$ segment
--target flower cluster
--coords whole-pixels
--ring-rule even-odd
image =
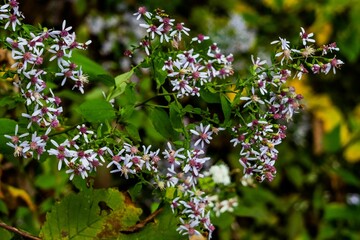
[[[75,64],[70,62],[70,59],[73,49],[86,49],[90,41],[84,44],[77,42],[75,33],[70,33],[71,27],[66,27],[64,20],[62,30],[51,30],[32,32],[25,34],[16,34],[21,23],[23,16],[19,10],[19,3],[15,0],[11,0],[9,3],[1,6],[1,16],[0,21],[7,21],[4,28],[7,29],[10,23],[12,27],[11,31],[19,36],[15,38],[7,37],[6,42],[11,50],[11,55],[15,62],[11,67],[17,75],[17,80],[13,84],[19,89],[26,106],[27,111],[21,114],[28,122],[27,128],[32,134],[26,133],[17,137],[18,127],[16,125],[15,136],[5,136],[12,140],[7,144],[14,149],[14,155],[26,158],[35,158],[40,159],[41,155],[46,151],[46,146],[49,139],[49,134],[60,126],[60,117],[63,111],[60,98],[54,95],[52,89],[47,87],[46,80],[51,74],[46,71],[46,54],[50,54],[50,61],[57,59],[58,66],[60,70],[55,76],[65,76],[62,85],[64,85],[66,78],[71,78],[74,82],[74,88],[78,88],[82,93],[86,77],[79,68]]]
[[[294,113],[298,112],[301,108],[302,95],[296,93],[295,88],[286,86],[286,82],[291,78],[296,78],[300,79],[303,75],[307,74],[311,71],[315,74],[322,73],[327,74],[332,67],[335,74],[335,69],[340,67],[344,62],[335,58],[315,57],[317,53],[323,56],[329,52],[335,51],[339,50],[334,43],[315,49],[308,43],[316,43],[313,38],[313,33],[306,33],[303,27],[301,28],[300,35],[300,39],[304,47],[299,50],[290,48],[290,42],[281,37],[277,40],[270,43],[278,46],[275,62],[272,66],[270,72],[265,60],[251,58],[253,62],[252,73],[252,78],[250,84],[242,90],[248,93],[239,93],[240,109],[237,113],[238,117],[243,112],[257,112],[246,118],[242,118],[238,125],[232,127],[233,137],[230,141],[234,147],[241,145],[239,162],[244,167],[244,179],[254,176],[260,183],[265,179],[272,181],[276,173],[275,163],[278,158],[278,151],[276,148],[286,136],[286,123],[292,119]],[[280,57],[280,65],[275,65]]]
[[[233,74],[232,64],[233,60],[232,54],[225,56],[221,51],[219,47],[215,43],[208,47],[207,55],[204,57],[198,53],[194,53],[194,49],[187,50],[176,55],[176,59],[173,61],[171,56],[165,63],[163,70],[167,71],[169,79],[171,79],[171,84],[173,87],[172,91],[177,91],[177,97],[181,98],[185,96],[200,96],[201,87],[207,83],[212,82],[214,78],[226,78]],[[199,37],[195,38],[199,40]]]
[[[169,109],[169,116],[173,109],[181,120],[177,122],[180,141],[167,142],[164,149],[134,143],[130,138],[124,137],[124,132],[107,124],[106,134],[102,135],[101,124],[97,132],[92,122],[82,124],[64,129],[61,101],[46,84],[55,77],[60,79],[60,87],[69,82],[83,94],[87,77],[81,68],[71,61],[72,52],[76,49],[86,49],[91,42],[81,43],[77,42],[75,33],[70,32],[72,28],[63,23],[61,30],[42,30],[21,34],[17,28],[22,17],[17,0],[11,0],[0,8],[0,20],[6,30],[10,25],[13,32],[6,40],[7,47],[11,50],[15,63],[12,67],[13,75],[18,75],[15,83],[24,101],[26,112],[21,114],[27,124],[16,125],[14,135],[4,135],[10,141],[6,144],[14,149],[14,156],[18,157],[39,159],[46,153],[58,162],[58,170],[65,168],[71,181],[77,175],[84,179],[95,173],[99,165],[111,168],[110,172],[117,174],[126,179],[133,178],[145,179],[161,192],[164,201],[168,202],[172,210],[179,218],[179,233],[191,236],[201,234],[205,231],[210,239],[215,228],[210,219],[211,211],[217,216],[226,211],[232,212],[237,205],[237,197],[231,196],[228,200],[205,188],[201,189],[203,180],[210,176],[215,185],[225,188],[232,185],[228,167],[224,165],[212,166],[211,158],[207,156],[207,150],[214,138],[220,137],[219,131],[227,131],[232,136],[228,143],[239,149],[239,163],[243,168],[243,181],[254,179],[260,182],[265,180],[272,181],[276,174],[275,166],[279,153],[276,148],[286,136],[286,125],[301,108],[302,96],[286,84],[290,78],[300,78],[310,72],[328,74],[332,68],[334,73],[344,63],[335,57],[327,58],[328,54],[339,50],[334,43],[317,48],[310,44],[315,44],[312,33],[308,33],[301,27],[300,38],[303,48],[298,49],[290,47],[290,42],[283,38],[272,42],[277,47],[274,62],[269,64],[264,60],[252,57],[251,76],[244,80],[230,78],[234,72],[232,65],[234,60],[232,54],[224,54],[215,43],[210,43],[210,38],[201,34],[189,39],[189,45],[182,44],[190,34],[190,29],[183,23],[177,23],[161,10],[157,10],[153,13],[147,11],[145,7],[140,7],[135,17],[143,22],[139,24],[147,33],[137,48],[144,50],[148,59],[143,62],[146,67],[156,58],[158,69],[151,69],[165,74],[164,83],[156,78],[157,88],[163,91],[159,96],[165,96],[169,106],[154,105],[150,107]],[[222,114],[213,114],[208,110],[182,105],[185,96],[189,98],[203,96],[210,93],[218,97],[211,99],[210,103],[218,103],[222,110]],[[48,73],[44,66],[56,60],[56,73]],[[115,97],[108,100],[115,111],[125,109],[129,106],[116,107]],[[146,105],[153,97],[135,106]],[[115,90],[120,93],[107,96],[121,95],[121,86]],[[170,45],[170,50],[161,52],[166,45]],[[228,93],[235,94],[235,98],[230,100]],[[180,46],[191,46],[183,51]],[[131,56],[133,52],[129,50],[126,55]],[[137,108],[131,105],[131,109]]]
[[[172,87],[172,91],[177,91],[177,97],[181,98],[185,96],[200,96],[201,87],[205,84],[212,81],[216,78],[225,78],[231,76],[233,73],[232,63],[234,59],[232,54],[225,55],[215,42],[208,47],[207,52],[197,51],[193,48],[179,52],[176,56],[170,56],[164,63],[162,70],[167,72],[167,76],[170,80]],[[151,55],[152,43],[157,39],[162,43],[171,41],[173,46],[178,50],[180,41],[183,39],[183,35],[189,36],[190,29],[185,27],[184,23],[179,23],[175,24],[175,19],[172,19],[166,14],[161,11],[157,11],[154,15],[146,10],[144,7],[140,7],[136,14],[138,20],[141,16],[148,22],[140,24],[141,27],[145,28],[148,35],[140,42],[140,46],[144,49],[147,55]],[[193,46],[200,48],[209,45],[205,42],[210,38],[199,33],[197,37],[191,38],[191,45],[197,44],[201,46]]]

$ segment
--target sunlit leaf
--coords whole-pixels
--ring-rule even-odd
[[[13,199],[21,198],[28,206],[30,210],[34,212],[36,209],[36,207],[32,200],[30,195],[23,189],[22,189],[7,185],[4,185],[5,190],[8,192],[9,196],[8,198]]]
[[[56,204],[46,217],[46,221],[41,230],[40,236],[44,239],[110,239],[119,236],[120,231],[125,230],[137,223],[142,210],[135,207],[133,203],[122,193],[114,189],[96,189],[98,190],[84,191],[77,194],[71,194],[64,198],[60,203]]]
[[[141,231],[119,236],[116,240],[134,240],[132,239],[141,240],[154,240],[165,239],[178,240],[187,239],[176,231],[179,222],[171,211],[169,206],[166,206],[151,222],[147,223],[145,227],[141,229]]]
[[[110,92],[108,96],[107,100],[113,99],[123,94],[130,79],[134,72],[134,70],[133,69],[128,72],[122,74],[115,77],[115,85],[114,87],[110,89]]]
[[[360,141],[358,141],[350,145],[345,149],[344,154],[345,159],[350,162],[356,162],[360,161]]]

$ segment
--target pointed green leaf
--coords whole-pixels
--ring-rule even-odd
[[[14,135],[15,129],[17,123],[13,120],[8,119],[4,118],[0,118],[0,153],[11,153],[15,150],[7,146],[6,143],[10,141],[10,139],[4,137],[5,134],[10,136]]]
[[[116,78],[115,76],[115,87],[110,90],[110,93],[107,100],[113,99],[119,96],[125,91],[127,84],[130,80],[131,76],[133,75],[134,71],[132,68],[130,71],[117,76]]]
[[[118,89],[119,88],[121,87],[123,83],[128,83],[130,79],[134,72],[133,69],[128,72],[122,74],[115,77],[115,85]]]
[[[157,85],[157,89],[161,89],[159,88],[164,84],[167,77],[167,72],[163,70],[162,69],[163,65],[164,67],[164,62],[163,58],[157,58],[155,61],[155,78]]]
[[[91,77],[104,74],[107,75],[109,74],[101,65],[87,57],[82,52],[78,51],[73,51],[72,54],[72,61],[79,66],[81,66],[84,73],[89,74]]]
[[[332,129],[330,132],[326,133],[324,137],[324,150],[327,152],[333,153],[339,151],[340,147],[341,149],[340,134],[340,125],[338,125]]]
[[[183,129],[183,125],[181,111],[178,105],[174,102],[172,102],[169,107],[170,107],[169,113],[170,117],[170,121],[172,126],[175,130],[180,131]]]
[[[204,89],[205,90],[201,90],[200,95],[203,100],[208,103],[218,103],[220,102],[220,98],[219,95],[213,92],[208,91]]]
[[[159,132],[164,138],[168,139],[172,139],[177,138],[177,136],[178,134],[174,131],[170,121],[169,116],[165,110],[158,108],[154,108],[150,113],[150,118],[157,132]]]
[[[141,209],[135,207],[130,200],[122,193],[114,189],[98,189],[77,193],[79,194],[71,194],[66,197],[59,203],[55,205],[46,217],[46,221],[41,230],[40,237],[45,240],[50,239],[72,239],[76,240],[99,239],[109,239],[118,237],[120,232],[136,224],[142,211]]]
[[[126,123],[125,129],[129,137],[134,140],[140,142],[141,140],[138,129],[135,125],[130,123]]]
[[[115,112],[110,103],[103,99],[91,99],[93,100],[88,100],[83,103],[79,106],[79,110],[81,114],[87,121],[92,122],[99,122],[112,119],[115,117]]]
[[[231,114],[231,104],[229,100],[225,94],[221,94],[220,97],[222,110],[224,115],[225,120],[224,121],[224,122],[228,122],[230,120]]]
[[[112,76],[104,74],[99,74],[101,75],[97,75],[93,80],[97,82],[102,83],[107,86],[110,87],[114,86],[115,82],[114,78]]]

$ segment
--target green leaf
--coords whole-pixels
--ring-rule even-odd
[[[182,117],[181,112],[181,110],[178,105],[174,102],[172,102],[169,106],[170,108],[169,113],[170,117],[170,121],[173,128],[178,131],[182,131],[183,127]]]
[[[168,103],[169,102],[171,101],[171,97],[169,95],[165,95],[164,97]],[[164,94],[168,94],[168,91],[163,87],[162,86],[162,91]]]
[[[291,182],[295,185],[297,189],[300,189],[302,185],[304,180],[303,175],[304,177],[304,174],[301,169],[300,167],[295,165],[296,166],[289,166],[286,171],[286,172],[288,175]]]
[[[141,196],[142,185],[144,185],[140,182],[136,183],[138,184],[134,184],[136,185],[128,190],[128,191],[133,201],[135,201],[137,197],[138,198],[140,196]]]
[[[347,169],[345,168],[335,168],[334,170],[339,177],[340,175],[340,177],[346,184],[351,186],[360,187],[360,181],[359,177]]]
[[[112,76],[105,74],[101,74],[96,76],[91,80],[101,83],[102,83],[107,86],[110,87],[114,86],[115,82],[114,78]]]
[[[329,153],[333,153],[338,151],[341,147],[340,136],[340,123],[338,126],[334,127],[334,129],[324,135],[324,143],[323,141],[324,146],[324,150]]]
[[[174,187],[170,187],[166,188],[166,190],[165,197],[170,200],[174,199],[175,191],[176,193],[176,188]]]
[[[203,91],[203,88],[200,92],[200,95],[203,100],[208,103],[220,103],[220,98],[218,94],[214,93],[211,92],[204,89]]]
[[[1,199],[0,202],[0,212],[5,214],[6,215],[7,215],[9,211],[8,210],[7,206]]]
[[[229,100],[225,94],[221,94],[220,97],[222,110],[224,115],[224,121],[225,123],[229,121],[231,116],[231,104]]]
[[[72,54],[72,61],[79,66],[81,66],[83,71],[84,72],[90,75],[91,77],[99,75],[109,75],[109,74],[101,65],[94,61],[89,58],[83,54],[79,51],[73,51]]]
[[[173,129],[173,128],[170,121],[169,116],[165,110],[158,108],[154,108],[150,113],[150,118],[157,132],[159,132],[164,138],[169,139],[176,139],[178,135]]]
[[[134,109],[134,106],[137,100],[136,96],[135,85],[134,83],[129,83],[128,85],[127,83],[124,94],[124,98],[126,98],[126,103],[134,105],[132,106]]]
[[[138,129],[134,124],[127,122],[125,128],[126,131],[129,137],[134,140],[140,142],[141,140]]]
[[[327,220],[337,220],[337,221],[341,220],[356,221],[359,223],[359,219],[358,217],[360,212],[360,208],[354,209],[356,208],[351,208],[342,203],[330,203],[325,206],[324,213],[324,219]]]
[[[128,72],[122,74],[115,77],[115,85],[118,89],[119,88],[124,84],[122,83],[128,83],[130,79],[134,72],[133,69]]]
[[[157,89],[161,89],[159,88],[164,84],[167,77],[167,72],[161,69],[164,65],[164,59],[161,57],[157,57],[159,58],[155,58],[154,62],[155,70],[155,78],[157,85]]]
[[[107,120],[113,119],[115,116],[115,112],[110,103],[105,100],[101,99],[91,99],[93,100],[88,100],[83,103],[79,106],[79,110],[81,114],[87,121],[92,122],[101,122]]]
[[[35,186],[39,187],[41,189],[50,189],[55,188],[57,184],[56,181],[56,176],[52,174],[44,174],[37,176],[35,182]]]
[[[16,104],[16,99],[12,96],[2,96],[0,100],[0,107],[8,106],[9,109],[15,108]]]
[[[126,105],[122,108],[121,108],[120,112],[121,118],[122,121],[127,122],[131,122],[131,118],[133,114],[135,109],[133,105]]]
[[[134,233],[123,235],[118,237],[117,240],[155,240],[164,239],[179,240],[186,239],[176,231],[179,222],[172,212],[169,206],[166,206],[160,213],[160,214],[156,216],[154,220],[149,223],[140,231]]]
[[[5,134],[10,136],[14,135],[15,129],[17,123],[13,120],[12,120],[5,118],[0,118],[0,153],[9,153],[7,154],[13,153],[14,149],[13,149],[6,145],[7,141],[8,143],[10,139],[4,137]]]
[[[125,91],[127,84],[128,82],[129,84],[130,79],[134,72],[134,70],[133,69],[128,72],[122,74],[115,77],[115,87],[114,87],[111,89],[107,100],[113,99],[119,96]]]
[[[9,231],[6,230],[2,228],[0,228],[0,235],[2,240],[9,240],[14,239],[13,236],[13,234]]]
[[[119,232],[127,229],[136,224],[142,211],[141,209],[135,207],[131,200],[126,198],[124,194],[114,189],[98,189],[75,194],[73,193],[65,197],[60,203],[56,204],[46,216],[46,221],[41,230],[40,235],[41,239],[77,239],[81,240],[92,239],[107,239],[114,238],[119,236]]]

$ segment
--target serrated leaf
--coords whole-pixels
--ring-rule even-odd
[[[180,240],[185,238],[176,231],[179,222],[172,212],[169,206],[166,206],[160,213],[160,214],[156,216],[154,220],[150,222],[140,231],[133,233],[119,236],[116,240],[134,240],[132,239],[141,240],[156,240],[163,239]]]
[[[79,110],[81,114],[87,121],[92,122],[99,122],[112,119],[115,117],[115,112],[110,103],[105,100],[101,99],[91,99],[93,100],[88,100],[83,103],[79,106]]]
[[[159,132],[164,138],[168,139],[172,139],[177,138],[177,134],[173,129],[170,121],[169,116],[163,109],[155,108],[150,112],[150,118],[157,132]]]
[[[92,239],[107,239],[119,237],[119,232],[125,230],[137,223],[142,210],[135,207],[131,201],[122,193],[114,189],[97,189],[92,191],[81,192],[77,194],[71,194],[64,198],[60,203],[56,204],[46,217],[46,221],[41,230],[40,235],[41,239],[77,239],[81,240]]]

